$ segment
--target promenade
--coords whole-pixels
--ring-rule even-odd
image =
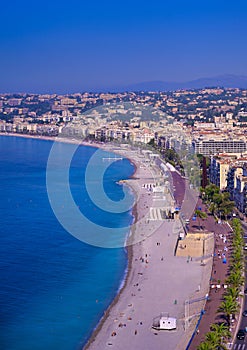
[[[145,188],[145,184],[150,183],[152,176],[159,172],[149,166],[145,167],[135,155],[134,161],[137,169],[133,179],[128,181],[134,190],[139,190],[135,211],[136,219],[139,223],[135,228],[131,236],[132,240],[141,239],[131,247],[129,271],[125,287],[106,313],[104,318],[84,349],[96,350],[101,349],[139,349],[146,350],[155,349],[178,350],[185,349],[192,333],[191,328],[185,328],[185,305],[186,301],[204,296],[207,292],[211,269],[210,260],[206,266],[201,266],[200,260],[190,260],[186,257],[175,257],[174,253],[178,235],[182,229],[180,219],[170,220],[160,220],[159,214],[151,219],[141,220],[150,209],[157,207],[157,194]],[[177,330],[172,332],[152,330],[152,319],[167,311],[169,316],[177,318]],[[167,192],[165,200],[169,202],[171,198]],[[132,159],[129,152],[128,156]]]
[[[217,312],[219,306],[222,301],[222,297],[225,290],[225,286],[224,282],[227,276],[229,261],[229,254],[231,243],[231,229],[227,223],[222,221],[221,223],[216,222],[214,217],[208,213],[207,219],[203,222],[199,222],[198,218],[194,221],[190,220],[190,223],[187,227],[189,232],[197,232],[200,225],[203,225],[204,230],[210,232],[214,232],[215,240],[214,253],[211,277],[210,281],[209,298],[205,305],[204,313],[203,315],[197,331],[189,348],[189,350],[196,350],[198,346],[205,338],[205,334],[210,331],[210,326],[214,323],[224,322],[221,314]],[[182,201],[185,183],[178,173],[173,173],[173,180],[176,188],[175,197],[178,203]],[[200,207],[203,211],[207,212],[207,209],[199,197],[196,207]],[[233,326],[233,333],[235,328],[237,322]]]
[[[227,223],[223,222],[219,224],[215,222],[214,217],[209,215],[205,223],[205,229],[209,230],[213,230],[215,233],[215,245],[212,271],[210,287],[209,298],[205,306],[205,312],[200,323],[196,336],[195,336],[189,350],[195,350],[201,341],[205,340],[205,334],[210,331],[210,326],[214,323],[219,323],[225,321],[222,314],[218,313],[217,311],[222,301],[222,297],[225,290],[226,286],[224,282],[227,276],[228,269],[229,265],[229,254],[231,243],[231,230]]]

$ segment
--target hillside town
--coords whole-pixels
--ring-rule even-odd
[[[43,136],[80,138],[102,142],[115,141],[121,143],[125,142],[143,145],[154,144],[165,149],[181,150],[185,144],[192,149],[194,153],[210,158],[210,169],[209,173],[210,181],[220,187],[221,191],[228,191],[238,210],[243,214],[247,215],[247,151],[246,147],[247,123],[247,90],[232,88],[207,88],[196,90],[185,90],[170,92],[135,92],[113,93],[79,93],[66,95],[46,94],[42,95],[34,94],[0,94],[0,132]]]

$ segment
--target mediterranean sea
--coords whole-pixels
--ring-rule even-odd
[[[0,276],[1,283],[0,296],[0,348],[4,350],[74,350],[81,349],[116,295],[124,278],[127,265],[127,255],[124,248],[108,249],[89,245],[75,238],[64,229],[55,216],[49,202],[46,185],[46,164],[53,142],[44,140],[4,136],[0,136],[0,182],[1,186],[0,207]],[[98,225],[108,226],[113,228],[126,227],[126,237],[132,220],[131,210],[119,214],[106,212],[97,208],[88,196],[84,182],[86,168],[90,158],[97,151],[94,147],[79,146],[73,157],[70,168],[70,190],[77,207],[91,220],[95,219]],[[128,178],[134,173],[134,167],[129,160],[123,159],[110,165],[104,175],[104,190],[111,200],[118,202],[123,198],[123,187],[117,183],[118,180]],[[59,150],[61,157],[70,145],[62,142]],[[109,153],[102,152],[102,157],[109,157]],[[97,232],[91,233],[97,236]]]

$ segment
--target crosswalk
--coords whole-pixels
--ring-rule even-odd
[[[247,350],[246,344],[242,344],[238,343],[240,344],[234,344],[233,349],[234,350],[245,350],[246,349]]]
[[[161,209],[159,208],[155,208],[151,207],[149,213],[149,219],[152,220],[162,220],[162,218]]]

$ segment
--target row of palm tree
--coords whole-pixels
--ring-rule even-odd
[[[223,314],[225,321],[219,324],[212,324],[210,332],[206,333],[205,340],[199,345],[198,350],[204,350],[227,349],[226,344],[227,340],[231,337],[230,329],[231,321],[239,309],[239,299],[241,288],[244,282],[243,272],[244,264],[244,259],[243,246],[244,242],[242,234],[242,227],[239,219],[233,219],[232,222],[233,233],[231,258],[229,268],[229,274],[225,282],[228,286],[224,295],[223,300],[220,305],[218,311],[219,313]]]
[[[207,333],[205,337],[205,341],[200,344],[198,348],[198,350],[212,350],[217,349],[226,350],[225,340],[230,338],[231,334],[226,324],[222,323],[218,324],[214,324],[210,327],[211,331]]]
[[[210,184],[205,187],[206,188],[201,188],[201,193],[203,201],[208,204],[209,213],[210,211],[213,215],[220,216],[227,218],[229,214],[233,211],[235,205],[233,201],[230,200],[230,194],[227,192],[221,192],[219,187],[214,184]]]

